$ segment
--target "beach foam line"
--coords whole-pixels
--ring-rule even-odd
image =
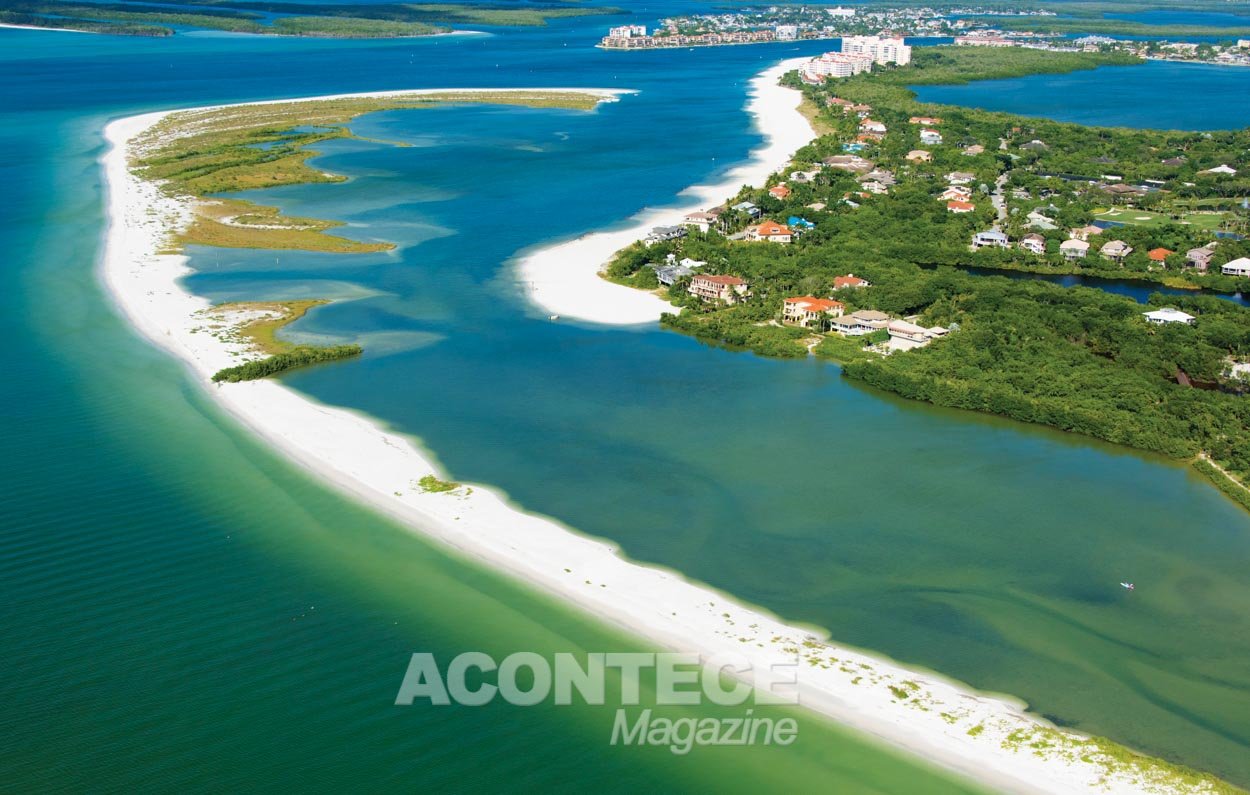
[[[127,165],[130,142],[171,113],[161,111],[117,120],[105,127],[109,147],[102,159],[107,195],[108,228],[100,266],[102,279],[119,308],[143,335],[187,363],[196,381],[231,415],[297,464],[339,489],[434,541],[540,588],[659,647],[704,655],[744,655],[756,670],[800,660],[796,687],[803,706],[1002,791],[1029,793],[1098,793],[1179,792],[1179,787],[1159,787],[1139,771],[1108,767],[1085,758],[1099,756],[1081,737],[1026,714],[1020,704],[861,651],[824,642],[824,637],[664,568],[628,561],[613,543],[583,535],[553,519],[521,510],[496,489],[477,485],[447,493],[425,493],[416,483],[422,476],[444,472],[433,455],[410,438],[390,431],[375,419],[344,409],[323,405],[273,380],[215,385],[208,379],[219,368],[238,363],[246,348],[198,330],[209,302],[186,291],[178,280],[191,272],[183,256],[160,253],[171,232],[184,229],[192,217],[191,201],[170,196],[131,173]],[[1048,745],[1035,750],[1028,739],[1040,732]]]
[[[765,141],[750,153],[748,161],[727,171],[719,182],[690,186],[679,193],[679,199],[690,200],[677,207],[646,208],[628,220],[627,228],[587,234],[573,240],[550,244],[519,257],[516,272],[526,297],[547,313],[602,324],[640,324],[658,321],[662,313],[674,311],[673,305],[651,293],[607,282],[599,276],[617,251],[645,237],[652,227],[681,225],[686,214],[718,205],[745,185],[758,185],[789,162],[794,153],[817,136],[807,119],[798,110],[802,97],[799,91],[779,85],[779,78],[808,59],[788,59],[758,74],[750,81],[746,108]]]

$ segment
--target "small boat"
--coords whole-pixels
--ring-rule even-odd
[[[548,319],[551,321],[555,321],[559,320],[560,316],[557,314],[552,314],[554,315],[550,315]]]
[[[1128,582],[1121,582],[1120,585],[1126,590],[1133,591],[1135,588],[1135,584]]]

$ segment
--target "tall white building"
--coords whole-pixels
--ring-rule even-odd
[[[871,58],[875,63],[883,65],[890,64],[907,65],[911,59],[911,47],[906,45],[902,37],[862,36],[853,36],[843,38],[840,51],[844,54],[865,56]]]
[[[609,38],[620,38],[643,37],[647,36],[647,28],[643,25],[627,25],[623,26],[615,27],[609,29]]]
[[[819,83],[829,77],[840,78],[871,71],[873,60],[869,56],[834,52],[829,52],[804,64],[800,71],[802,79],[810,83]]]
[[[783,41],[792,41],[798,39],[798,27],[795,25],[778,25],[775,29],[777,39]]]

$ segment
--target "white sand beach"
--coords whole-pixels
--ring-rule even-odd
[[[39,26],[8,23],[0,23],[0,28],[41,31],[79,33],[98,34],[100,31],[90,31],[65,28]]]
[[[737,192],[742,185],[758,185],[789,161],[793,153],[816,137],[811,125],[799,111],[801,92],[777,84],[780,77],[808,59],[800,58],[781,62],[751,79],[747,109],[765,140],[744,163],[726,172],[718,183],[690,186],[680,193],[681,206],[657,209],[646,208],[631,218],[626,228],[588,234],[573,240],[546,246],[519,258],[516,277],[522,282],[525,295],[547,313],[601,324],[636,324],[654,322],[673,307],[657,295],[607,282],[598,275],[617,251],[644,237],[655,226],[680,225],[685,214],[714,207]]]
[[[185,291],[179,279],[190,272],[184,256],[160,254],[169,236],[189,223],[192,208],[132,174],[127,166],[130,142],[168,114],[152,113],[113,121],[104,131],[110,146],[102,162],[107,187],[108,233],[100,267],[103,279],[119,307],[142,334],[186,362],[194,379],[227,411],[297,463],[342,491],[397,519],[417,533],[518,578],[662,648],[706,655],[745,655],[756,667],[799,660],[798,689],[802,706],[1003,791],[1035,793],[1181,792],[1164,770],[1116,762],[1084,738],[1025,714],[1018,704],[836,644],[666,569],[636,564],[620,556],[613,543],[584,536],[550,518],[521,511],[496,490],[475,484],[447,493],[425,493],[416,482],[426,474],[443,475],[438,462],[413,439],[389,431],[374,420],[348,410],[322,405],[272,380],[216,385],[208,379],[216,370],[257,354],[203,330],[208,302]],[[708,203],[728,185],[740,185],[747,173],[757,179],[776,167],[801,135],[773,135],[765,154],[721,185],[697,189],[699,202]],[[542,267],[552,311],[573,314],[558,303],[566,280]],[[599,259],[571,267],[593,284]],[[794,109],[770,100],[762,116]],[[772,68],[761,80],[773,80],[780,70]],[[1030,744],[1044,738],[1047,745],[1037,750]],[[595,249],[607,253],[615,242]]]

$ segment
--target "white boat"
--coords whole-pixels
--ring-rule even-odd
[[[1134,584],[1129,582],[1121,582],[1120,585],[1125,589],[1131,591],[1135,589]]]

